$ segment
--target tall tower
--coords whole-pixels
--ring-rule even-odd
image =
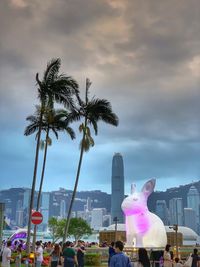
[[[160,217],[164,224],[164,225],[168,225],[169,223],[168,216],[169,218],[169,213],[167,208],[166,201],[164,200],[157,200],[156,203],[156,214]]]
[[[124,217],[123,213],[121,209],[121,204],[124,198],[124,168],[122,155],[119,153],[115,153],[113,157],[112,164],[112,179],[111,206],[111,223],[113,223],[113,220],[116,216],[118,220],[118,223],[123,223],[124,221]]]
[[[173,198],[169,200],[169,204],[170,220],[170,224],[178,224],[180,226],[184,225],[183,224],[183,216],[184,218],[183,211],[183,205],[182,198]]]
[[[194,211],[196,215],[196,222],[199,227],[200,219],[199,209],[200,203],[200,198],[199,193],[197,189],[194,185],[192,185],[189,190],[187,194],[187,206],[188,208],[192,208]]]

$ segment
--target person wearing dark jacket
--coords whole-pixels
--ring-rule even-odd
[[[192,266],[190,267],[198,267],[198,262],[200,259],[200,257],[198,255],[198,251],[196,248],[193,250],[193,254],[191,255],[192,259]]]
[[[110,267],[132,267],[129,257],[127,256],[123,253],[123,249],[124,247],[123,242],[119,241],[116,241],[115,246],[115,250],[116,254],[111,257],[110,263]]]

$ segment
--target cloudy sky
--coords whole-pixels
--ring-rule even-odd
[[[25,118],[34,112],[34,106],[38,103],[35,77],[36,71],[42,75],[48,61],[52,58],[60,57],[62,61],[61,71],[74,77],[79,83],[81,92],[84,92],[86,76],[92,81],[91,96],[105,98],[111,102],[114,112],[118,115],[120,122],[117,128],[107,125],[99,124],[99,133],[95,140],[95,146],[84,157],[78,190],[86,190],[99,189],[110,193],[111,169],[112,158],[115,152],[120,152],[124,160],[126,191],[128,193],[131,182],[135,182],[139,187],[148,179],[153,177],[157,179],[156,189],[161,190],[198,180],[200,175],[200,0],[41,0],[0,0],[0,7],[0,136],[0,174],[1,188],[24,186],[30,187],[32,182],[35,141],[34,136],[26,137],[22,134],[27,124]],[[73,143],[68,136],[61,135],[58,141],[54,139],[48,155],[44,187],[45,191],[58,189],[60,186],[72,190],[78,161],[80,136],[77,131],[77,139]],[[75,130],[78,125],[73,125]]]

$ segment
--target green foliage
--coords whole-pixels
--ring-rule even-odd
[[[74,237],[75,241],[78,241],[76,240],[81,239],[81,237],[85,235],[89,235],[92,234],[92,231],[90,227],[85,220],[84,220],[80,218],[71,218],[70,221],[68,233],[69,235]]]
[[[68,236],[73,236],[76,241],[79,239],[81,239],[82,236],[92,234],[92,231],[90,227],[85,220],[84,220],[80,218],[72,218],[71,220],[70,218],[70,223],[69,227]],[[62,219],[58,220],[57,218],[53,217],[49,219],[49,229],[52,235],[53,241],[54,242],[60,238],[62,238],[64,234],[64,230],[66,222],[66,219]]]
[[[100,266],[101,264],[101,255],[97,253],[86,253],[85,256],[85,265],[90,266]]]
[[[54,242],[58,239],[57,234],[58,221],[57,218],[53,217],[51,218],[50,218],[48,222],[49,230],[51,232],[52,236],[52,241]]]

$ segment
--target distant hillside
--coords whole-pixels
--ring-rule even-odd
[[[182,198],[183,200],[183,206],[186,207],[187,205],[187,194],[189,190],[189,188],[193,185],[197,188],[200,193],[200,181],[196,182],[195,182],[185,185],[168,189],[164,192],[153,192],[150,196],[148,200],[148,206],[151,211],[155,212],[156,205],[156,201],[159,200],[165,200],[167,204],[168,208],[169,206],[169,200],[173,198]]]

